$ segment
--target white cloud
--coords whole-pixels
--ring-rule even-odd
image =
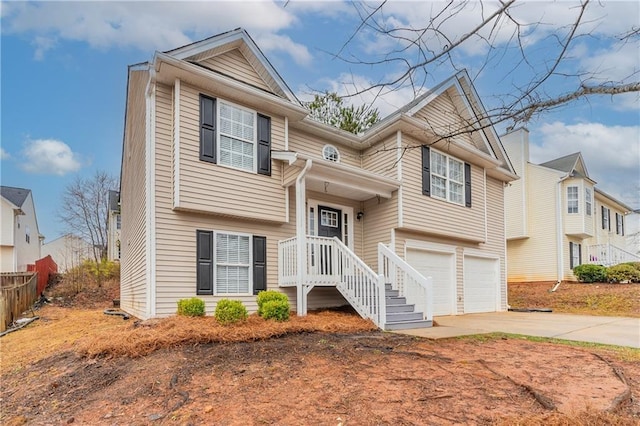
[[[161,2],[142,1],[138,2],[81,2],[3,3],[3,33],[33,35],[36,59],[40,59],[59,42],[67,40],[85,42],[95,48],[106,49],[115,47],[124,48],[132,47],[147,51],[172,49],[190,42],[238,27],[246,28],[265,51],[285,51],[299,63],[308,64],[311,56],[305,47],[277,34],[296,22],[295,16],[287,9],[276,3],[263,1],[253,2]]]
[[[10,158],[10,154],[2,148],[0,148],[0,160],[5,160],[9,158]]]
[[[539,129],[533,129],[530,135],[532,143],[530,149],[531,161],[536,164],[548,161],[576,152],[581,152],[590,177],[596,181],[599,188],[634,208],[640,207],[640,126],[608,126],[598,123],[590,123],[568,124],[560,122],[543,124]]]
[[[78,155],[72,151],[68,145],[61,141],[53,139],[39,139],[37,140],[27,141],[26,146],[23,152],[24,159],[21,167],[27,172],[31,173],[44,174],[62,175],[79,170],[82,165]]]

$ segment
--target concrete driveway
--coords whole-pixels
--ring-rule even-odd
[[[435,327],[398,331],[399,333],[424,337],[434,339],[446,338],[466,335],[501,332],[588,342],[640,348],[640,318],[590,316],[580,315],[545,313],[497,312],[493,313],[469,314],[454,316],[444,316],[434,317]]]

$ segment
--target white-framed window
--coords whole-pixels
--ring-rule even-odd
[[[616,213],[616,234],[624,236],[624,217],[622,214]]]
[[[248,235],[225,233],[215,233],[215,294],[249,294],[251,290],[250,282],[251,246],[250,242],[251,237]]]
[[[568,186],[567,189],[567,212],[571,214],[579,212],[579,208],[578,187],[576,186]]]
[[[340,156],[339,152],[335,146],[328,144],[323,147],[322,154],[324,159],[330,161],[335,162],[339,162],[340,160]]]
[[[26,226],[25,229],[25,239],[26,243],[30,244],[30,230],[29,226]]]
[[[333,211],[321,210],[321,216],[320,221],[321,226],[337,228],[339,219],[338,217],[338,213]]]
[[[586,215],[591,216],[592,214],[592,192],[590,188],[585,188],[585,211]]]
[[[218,125],[219,137],[218,152],[219,164],[226,165],[235,168],[251,171],[255,171],[256,129],[256,112],[220,100],[217,102],[218,108]]]
[[[456,204],[464,205],[465,201],[464,182],[464,163],[454,158],[436,151],[432,149],[430,154],[431,196],[443,199]]]
[[[570,268],[572,269],[581,264],[581,244],[575,243],[570,242]]]
[[[610,230],[611,229],[610,222],[610,209],[607,208],[603,206],[601,207],[602,213],[602,229],[606,230]]]

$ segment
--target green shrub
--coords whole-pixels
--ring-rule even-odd
[[[628,264],[620,264],[612,266],[607,269],[607,278],[609,282],[613,282],[617,283],[624,282],[640,282],[640,271],[633,266],[627,263]]]
[[[217,304],[214,315],[217,321],[222,324],[229,324],[238,322],[246,319],[248,315],[247,311],[242,302],[237,300],[221,299]]]
[[[627,265],[629,265],[633,267],[635,269],[639,271],[640,271],[640,262],[627,262],[622,264]]]
[[[607,268],[603,266],[591,264],[583,264],[577,266],[573,268],[573,272],[580,282],[588,283],[601,282],[607,282]]]
[[[263,316],[263,307],[266,302],[273,301],[282,301],[288,305],[288,297],[283,293],[277,291],[271,290],[266,291],[260,291],[257,297],[258,311],[257,310],[258,315]]]
[[[205,316],[205,305],[204,301],[198,298],[194,297],[194,298],[178,300],[177,304],[178,308],[177,313],[179,315],[195,317],[196,316]]]
[[[277,321],[287,321],[290,316],[290,310],[289,303],[284,300],[270,300],[263,303],[262,308],[262,317],[265,319],[274,319]]]

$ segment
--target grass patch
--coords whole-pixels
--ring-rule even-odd
[[[614,354],[622,361],[635,362],[640,362],[640,349],[622,346],[610,345],[590,342],[586,342],[535,336],[498,332],[490,333],[455,337],[456,340],[472,340],[482,342],[486,342],[499,339],[511,339],[524,340],[537,343],[543,343],[560,344],[568,346],[577,347],[588,349],[601,350]]]

